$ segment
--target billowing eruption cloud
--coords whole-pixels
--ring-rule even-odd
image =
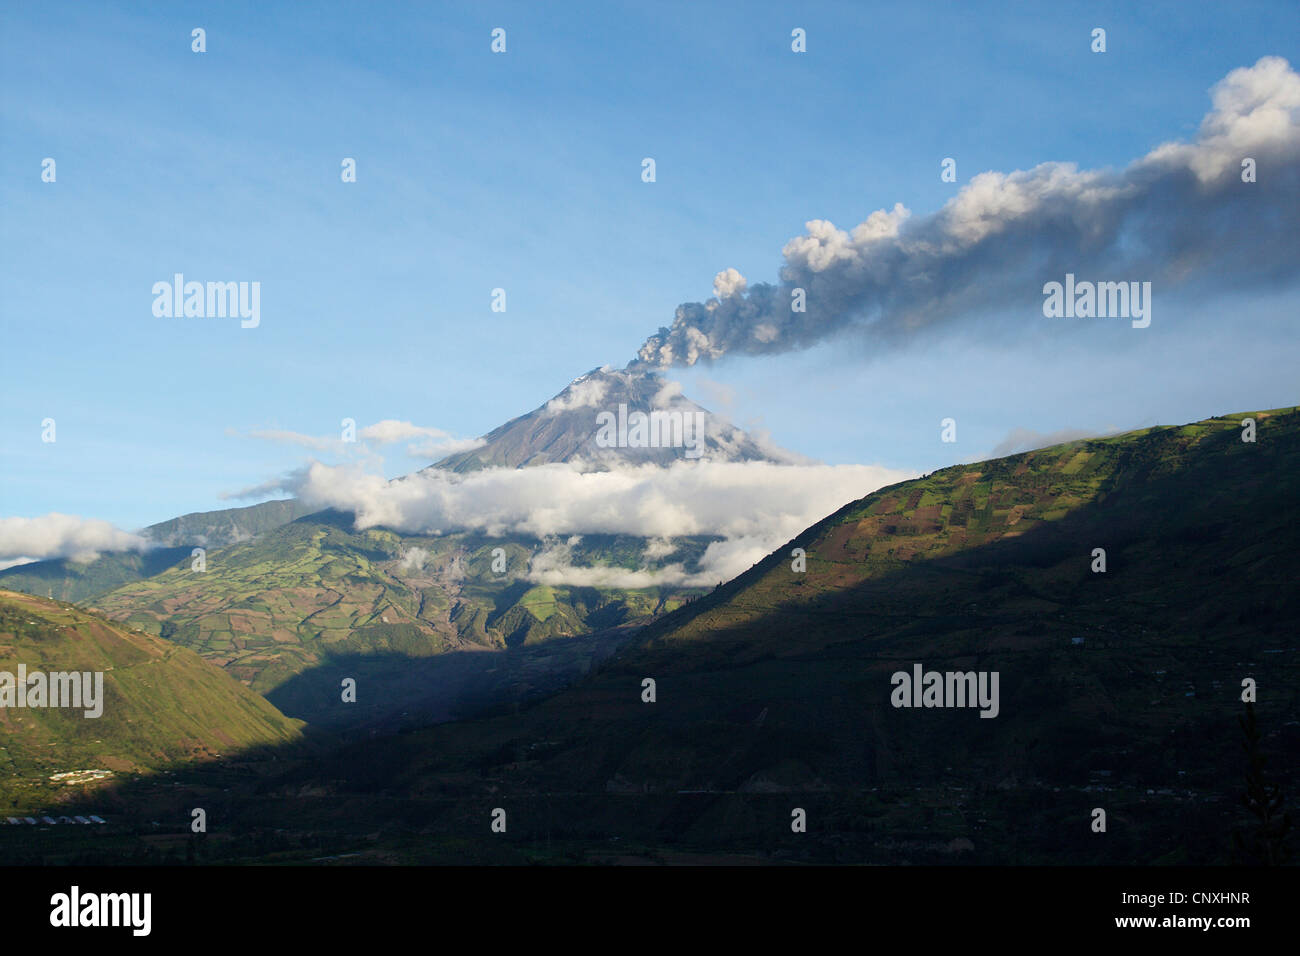
[[[1264,57],[1251,67],[1234,70],[1211,90],[1213,106],[1192,142],[1167,142],[1121,170],[1080,170],[1072,163],[1045,163],[1027,171],[980,173],[935,214],[914,220],[901,204],[875,212],[849,232],[821,219],[807,222],[807,233],[786,243],[779,284],[748,284],[733,268],[717,275],[711,300],[679,305],[672,326],[647,339],[632,364],[663,367],[715,360],[728,353],[767,354],[806,348],[838,333],[858,332],[883,345],[904,341],[915,332],[982,310],[1001,308],[1041,320],[1042,286],[1071,272],[1086,280],[1151,281],[1156,295],[1173,288],[1249,288],[1294,279],[1300,266],[1300,78],[1280,57]],[[1243,182],[1243,161],[1254,160],[1257,182]],[[791,310],[796,289],[804,290],[806,312]]]

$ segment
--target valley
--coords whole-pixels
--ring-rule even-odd
[[[1299,409],[1275,409],[1080,441],[939,471],[851,501],[728,583],[621,633],[616,651],[599,653],[601,634],[510,644],[471,653],[498,666],[591,640],[567,687],[499,698],[487,711],[431,726],[372,727],[359,739],[316,737],[311,755],[248,763],[223,759],[167,779],[143,774],[96,790],[93,804],[117,822],[90,837],[66,828],[36,838],[0,827],[0,852],[12,859],[97,860],[188,853],[198,861],[359,863],[795,861],[877,863],[1222,863],[1247,860],[1278,837],[1250,813],[1251,753],[1260,753],[1267,781],[1295,793],[1300,746],[1300,659],[1291,622],[1297,617]],[[491,566],[491,548],[426,539],[433,574],[400,574],[339,615],[391,614],[389,627],[438,628],[447,622],[412,596],[460,558],[459,603],[474,592],[477,565]],[[927,670],[999,673],[999,710],[992,720],[967,707],[896,708],[890,676],[920,664]],[[344,532],[336,545],[317,549],[366,581],[366,562],[395,560],[381,537]],[[547,594],[518,583],[509,603],[544,624],[574,605]],[[185,832],[181,808],[201,798],[218,807],[221,824],[200,837]],[[1240,440],[1245,417],[1258,421],[1257,442]],[[504,834],[488,827],[496,807],[509,814]],[[805,811],[806,833],[790,828],[795,809]],[[653,704],[641,696],[647,676],[657,683]],[[1256,701],[1242,703],[1246,679],[1259,689]],[[309,523],[296,540],[310,542],[322,529]],[[1106,830],[1092,829],[1096,809],[1104,810]],[[455,660],[461,652],[444,650],[428,659]]]

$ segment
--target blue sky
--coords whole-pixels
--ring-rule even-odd
[[[775,280],[784,244],[819,217],[846,229],[901,201],[918,217],[936,211],[972,174],[1062,160],[1087,168],[1125,165],[1163,142],[1191,137],[1209,107],[1209,87],[1266,54],[1300,63],[1300,7],[1293,3],[975,5],[971,4],[333,4],[5,4],[0,26],[0,320],[3,324],[0,517],[66,512],[134,528],[186,512],[230,506],[220,497],[301,465],[309,450],[247,437],[255,429],[336,435],[340,420],[402,419],[468,438],[537,406],[591,367],[624,364],[681,302],[707,298],[716,272],[733,266],[752,281]],[[1285,285],[1196,301],[1160,302],[1149,335],[1050,329],[1028,318],[1022,334],[961,333],[882,352],[850,337],[785,355],[734,358],[680,372],[688,394],[796,451],[830,463],[866,463],[924,471],[987,454],[1013,430],[1123,429],[1296,403],[1296,287]],[[156,319],[151,286],[178,271],[193,279],[261,281],[261,326],[243,330],[236,319]],[[391,476],[428,464],[389,445],[382,469]],[[939,442],[939,419],[958,419],[958,443]],[[939,161],[957,158],[959,184],[940,182]],[[357,159],[358,182],[340,183],[342,157]],[[791,28],[807,30],[808,53],[790,52]],[[1094,26],[1107,28],[1107,53],[1089,51]],[[490,53],[492,28],[507,29],[507,53]],[[207,30],[207,53],[190,52],[192,28]],[[507,312],[489,310],[492,288],[507,289]],[[41,182],[42,158],[56,158],[57,183]],[[43,418],[57,420],[57,443],[40,442]],[[641,182],[641,159],[656,158],[657,182]]]

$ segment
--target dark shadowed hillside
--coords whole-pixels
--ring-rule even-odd
[[[1258,441],[1241,442],[1240,415],[1065,445],[947,470],[882,490],[845,507],[736,580],[659,621],[636,643],[575,687],[516,714],[439,728],[370,746],[306,777],[330,776],[332,799],[382,794],[428,799],[441,815],[428,829],[449,835],[475,826],[464,807],[514,806],[521,830],[538,839],[542,807],[567,806],[560,832],[590,848],[616,837],[640,845],[844,861],[1227,862],[1247,778],[1240,726],[1242,680],[1254,679],[1270,770],[1295,789],[1294,753],[1300,752],[1300,692],[1294,623],[1300,615],[1296,580],[1300,555],[1300,413],[1288,409],[1257,414]],[[891,706],[891,675],[920,663],[927,669],[999,672],[999,715],[984,720],[975,709],[907,709]],[[808,834],[790,833],[791,807],[809,810]],[[1107,833],[1091,832],[1091,810],[1101,807],[1111,815]],[[807,552],[807,572],[791,570],[795,547]],[[656,702],[641,700],[646,677],[656,680]],[[1106,572],[1093,572],[1095,548],[1105,548]]]

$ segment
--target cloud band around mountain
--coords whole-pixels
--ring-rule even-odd
[[[762,462],[714,462],[702,461],[593,470],[581,464],[555,463],[521,469],[499,468],[463,474],[431,469],[393,481],[355,466],[331,466],[315,462],[287,477],[278,486],[313,506],[353,512],[357,528],[383,527],[407,534],[438,534],[472,530],[494,535],[517,533],[542,539],[583,534],[623,534],[660,541],[690,535],[720,537],[704,555],[702,577],[661,570],[654,584],[712,583],[732,577],[837,508],[884,486],[913,477],[915,473],[868,465],[791,465]],[[558,574],[567,567],[557,556],[536,571],[550,573],[549,583],[596,583],[636,587],[621,569],[572,569],[574,573]],[[610,575],[625,575],[617,582],[603,580]]]

